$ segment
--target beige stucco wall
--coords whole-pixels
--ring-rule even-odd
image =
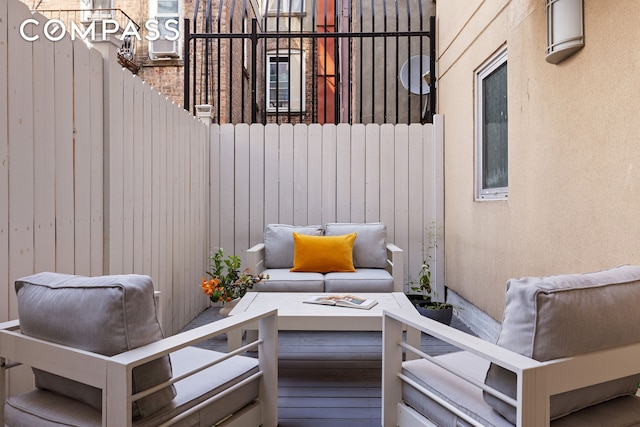
[[[545,62],[546,30],[545,0],[482,1],[478,0],[448,0],[437,2],[438,35],[439,113],[445,115],[445,225],[446,285],[498,320],[502,317],[505,283],[510,277],[591,271],[628,263],[640,263],[640,121],[638,117],[640,54],[640,36],[636,23],[640,13],[640,2],[633,0],[614,1],[584,0],[585,48],[556,66]],[[474,72],[504,44],[508,48],[509,201],[474,201]]]

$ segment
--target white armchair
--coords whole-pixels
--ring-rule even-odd
[[[26,425],[139,426],[181,425],[210,426],[217,423],[226,426],[277,426],[277,311],[273,310],[230,317],[163,339],[155,315],[153,284],[147,276],[126,275],[91,278],[43,273],[16,281],[21,319],[0,324],[0,398],[5,404],[0,406],[0,416],[6,426]],[[228,354],[194,347],[198,342],[259,322],[259,340]],[[15,395],[5,395],[11,370],[22,364],[31,367],[35,377],[36,389]],[[258,359],[241,355],[249,349],[258,349]],[[123,351],[113,351],[123,345],[128,348]]]
[[[640,400],[636,395],[640,378],[640,317],[637,308],[640,303],[640,267],[622,266],[611,270],[581,275],[565,275],[542,278],[528,278],[509,281],[502,329],[496,345],[413,313],[386,310],[383,319],[383,396],[382,423],[383,427],[404,426],[520,426],[524,427],[613,426],[640,425]],[[403,328],[416,329],[456,346],[461,351],[433,357],[403,341]],[[415,353],[417,359],[403,361],[405,351],[407,360]]]

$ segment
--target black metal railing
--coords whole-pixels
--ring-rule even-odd
[[[185,67],[184,105],[187,110],[193,110],[197,104],[213,104],[214,120],[219,123],[341,123],[399,123],[432,122],[436,94],[435,67],[435,23],[431,6],[427,11],[420,0],[403,2],[383,0],[374,0],[365,4],[360,0],[307,0],[269,0],[262,11],[254,11],[247,0],[219,3],[217,8],[209,0],[202,3],[196,1],[193,21],[185,19],[184,50]]]

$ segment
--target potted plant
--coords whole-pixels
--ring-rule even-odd
[[[417,281],[410,281],[410,290],[420,293],[407,295],[421,315],[431,318],[445,324],[449,325],[453,315],[453,305],[449,303],[443,302],[433,301],[431,297],[436,297],[436,293],[432,287],[431,273],[430,264],[433,258],[432,251],[438,248],[439,230],[434,221],[430,226],[428,234],[428,244],[424,254],[424,259],[419,272]]]
[[[212,252],[209,258],[211,262],[210,266],[210,270],[206,271],[208,279],[202,277],[201,287],[204,293],[209,297],[212,302],[219,302],[226,306],[220,311],[223,315],[227,314],[244,295],[257,283],[266,278],[263,274],[256,276],[249,274],[247,269],[240,271],[241,261],[238,256],[231,255],[225,258],[223,249],[220,248],[216,251]]]

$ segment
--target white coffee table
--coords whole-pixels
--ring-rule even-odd
[[[369,298],[377,300],[378,304],[369,310],[303,303],[303,301],[320,293],[248,292],[228,315],[232,316],[243,312],[266,308],[278,308],[278,330],[327,331],[382,331],[382,313],[384,309],[397,308],[405,310],[417,310],[403,292],[383,293],[353,293],[361,298]],[[236,329],[233,333],[227,334],[229,350],[240,348],[242,342],[242,332]],[[407,338],[413,344],[420,344],[420,331],[416,331]]]

